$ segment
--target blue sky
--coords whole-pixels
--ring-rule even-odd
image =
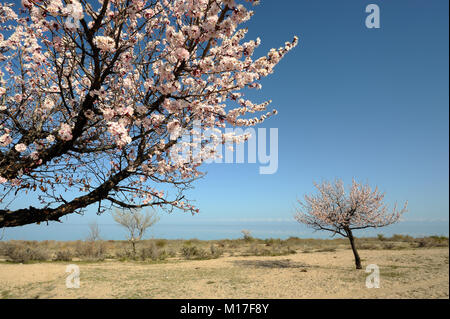
[[[325,237],[329,235],[314,233],[293,221],[295,199],[313,191],[313,181],[340,178],[349,184],[352,177],[379,187],[384,192],[388,203],[409,201],[409,212],[404,215],[405,222],[366,234],[372,235],[377,233],[448,234],[449,200],[449,144],[448,1],[444,0],[349,1],[262,1],[259,6],[254,7],[255,15],[245,26],[249,28],[248,39],[260,37],[262,42],[255,55],[261,55],[271,48],[280,46],[297,35],[301,39],[298,47],[291,51],[275,69],[275,73],[263,80],[263,90],[248,93],[256,101],[273,100],[272,106],[279,111],[278,115],[266,121],[262,127],[279,129],[279,169],[274,175],[258,175],[259,164],[208,164],[204,166],[207,176],[194,184],[195,188],[188,193],[201,210],[200,215],[192,216],[177,212],[171,214],[161,213],[162,219],[155,227],[151,236],[172,238],[195,237],[202,239],[238,237],[241,229],[250,229],[259,237]],[[87,235],[87,223],[95,220],[99,221],[104,239],[121,239],[125,235],[115,226],[109,214],[97,216],[93,207],[83,216],[74,215],[64,219],[64,224],[33,225],[5,230],[5,239],[82,239]],[[365,8],[369,3],[378,3],[381,13],[381,29],[366,29],[364,22],[366,17]]]

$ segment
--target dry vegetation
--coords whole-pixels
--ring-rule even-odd
[[[291,237],[285,240],[277,239],[259,239],[247,236],[241,239],[233,239],[202,241],[197,239],[183,240],[173,240],[159,239],[143,240],[138,243],[136,258],[133,258],[129,243],[125,241],[102,240],[90,241],[7,241],[0,242],[0,259],[7,262],[26,263],[40,261],[99,261],[116,259],[120,261],[132,260],[153,261],[164,260],[171,258],[193,260],[217,258],[223,256],[283,256],[297,253],[330,252],[340,249],[349,249],[348,240],[343,238],[329,239],[302,239],[295,237]],[[401,235],[395,235],[388,239],[380,235],[376,238],[361,238],[357,240],[358,249],[367,250],[396,250],[416,248],[447,247],[449,241],[447,237],[432,236],[419,238]]]
[[[275,239],[256,239],[249,236],[241,239],[202,241],[196,239],[186,240],[169,240],[159,239],[145,240],[138,243],[136,258],[132,258],[128,241],[73,241],[69,242],[49,241],[18,241],[0,242],[0,298],[100,298],[104,297],[121,298],[339,298],[371,298],[375,297],[390,298],[448,298],[448,238],[435,236],[419,238],[397,235],[387,239],[381,235],[376,238],[360,238],[357,242],[364,265],[374,263],[380,266],[382,285],[380,289],[365,289],[366,272],[353,269],[352,255],[347,239],[335,239],[331,240],[290,238],[285,240]],[[69,262],[80,265],[82,287],[78,289],[65,289],[65,267]]]

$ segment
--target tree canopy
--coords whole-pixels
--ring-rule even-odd
[[[240,143],[249,138],[247,134],[224,134],[220,129],[226,125],[247,127],[258,124],[277,112],[266,110],[270,102],[254,103],[244,97],[243,90],[261,88],[260,80],[270,74],[281,58],[298,43],[297,37],[259,58],[253,58],[254,51],[260,44],[260,39],[244,41],[247,29],[238,27],[253,15],[248,3],[238,3],[233,0],[102,0],[94,3],[82,0],[22,0],[22,7],[18,10],[8,3],[0,4],[0,185],[3,202],[0,207],[0,227],[10,227],[58,219],[97,203],[99,213],[108,207],[135,208],[147,206],[160,206],[170,210],[175,208],[194,213],[198,211],[183,194],[194,180],[202,176],[199,166],[207,159],[215,156],[216,146],[226,142]],[[20,197],[33,193],[39,200],[41,207],[26,207],[11,209],[4,199],[8,196]],[[180,131],[191,132],[194,123],[198,123],[202,129],[211,129],[213,133],[188,143],[179,143]],[[199,150],[190,153],[189,162],[169,155],[181,148]],[[169,197],[163,186],[167,184],[177,190]]]

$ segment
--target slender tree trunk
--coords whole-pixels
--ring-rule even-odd
[[[355,240],[352,233],[350,229],[348,229],[347,232],[348,236],[351,246],[355,259],[356,270],[357,269],[362,269],[361,261],[355,245]]]
[[[134,260],[136,257],[136,249],[135,244],[136,244],[134,240],[131,241],[132,245],[133,257]]]

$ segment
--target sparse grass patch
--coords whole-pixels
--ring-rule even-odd
[[[242,253],[242,256],[282,256],[296,253],[296,251],[288,247],[276,246],[272,246],[270,249],[266,248],[262,248],[257,245],[258,244],[254,244],[252,245],[251,245],[249,249],[248,249]]]

